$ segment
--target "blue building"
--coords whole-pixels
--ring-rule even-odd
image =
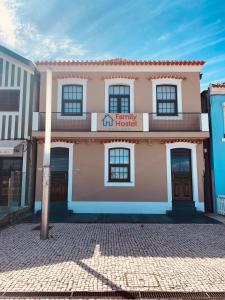
[[[210,151],[211,149],[211,170],[213,186],[213,212],[219,212],[218,201],[218,196],[225,196],[225,83],[222,84],[211,84],[207,92],[205,92],[205,99],[208,104],[210,115],[211,144]]]

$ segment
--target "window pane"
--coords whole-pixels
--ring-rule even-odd
[[[114,86],[114,93],[115,95],[119,95],[119,87],[118,86]]]
[[[125,95],[130,95],[130,88],[131,87],[127,86],[125,88]]]
[[[114,88],[115,87],[111,86],[109,88],[109,95],[113,95],[114,93]]]
[[[110,98],[110,101],[109,106],[110,104],[109,108],[109,112],[112,113],[117,113],[118,111],[118,103],[117,98]]]
[[[157,86],[157,99],[160,100],[175,100],[176,98],[176,87],[174,86],[170,86],[164,85],[166,86]]]
[[[18,90],[0,90],[0,111],[19,111],[19,103],[20,91]]]
[[[83,98],[83,87],[79,85],[73,85],[69,86],[63,86],[63,99],[66,100],[82,100]]]
[[[65,102],[64,105],[64,113],[71,114],[81,114],[82,112],[82,107],[81,102]]]
[[[110,163],[115,164],[128,164],[129,162],[129,150],[127,149],[110,149],[110,160],[109,158]]]
[[[129,113],[129,99],[127,98],[121,98],[121,113]]]

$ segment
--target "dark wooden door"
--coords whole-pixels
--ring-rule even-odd
[[[7,171],[3,173],[2,171],[0,174],[0,206],[8,206],[9,204],[9,180],[10,176],[9,172],[8,173]]]
[[[51,180],[50,197],[50,201],[53,202],[65,202],[67,201],[68,191],[68,158],[69,152],[68,154],[68,149],[64,148],[53,148],[51,151]]]
[[[12,205],[15,206],[20,205],[21,188],[22,172],[22,159],[20,158],[2,158],[4,157],[0,158],[0,206],[8,206]]]
[[[192,183],[192,177],[191,156],[191,150],[187,149],[173,149],[171,152],[171,156],[172,186],[173,200],[193,200]]]
[[[66,172],[61,171],[57,172],[58,171],[55,171],[51,172],[51,181],[50,198],[52,202],[67,201],[68,185],[68,173]]]

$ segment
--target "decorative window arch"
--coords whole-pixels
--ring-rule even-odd
[[[130,92],[130,102],[129,100],[130,110],[129,108],[130,113],[134,113],[134,83],[135,79],[119,78],[113,78],[111,79],[105,79],[105,113],[109,113],[109,92],[110,86],[129,86]]]
[[[121,186],[130,187],[135,186],[135,170],[134,153],[135,143],[117,142],[112,143],[108,143],[104,144],[105,149],[104,150],[105,161],[104,162],[104,186],[112,186],[123,187]]]

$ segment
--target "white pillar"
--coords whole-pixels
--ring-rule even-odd
[[[91,131],[97,131],[97,113],[91,113]]]
[[[145,132],[149,132],[149,114],[147,113],[143,113],[143,131]]]
[[[43,167],[43,183],[42,204],[41,227],[41,239],[46,239],[48,238],[48,234],[49,212],[49,207],[50,185],[50,161],[51,139],[51,114],[52,92],[52,74],[51,70],[47,70],[46,75],[46,103],[45,126],[45,142],[44,146]]]
[[[209,131],[209,125],[208,114],[206,113],[202,113],[201,116],[201,131]]]

